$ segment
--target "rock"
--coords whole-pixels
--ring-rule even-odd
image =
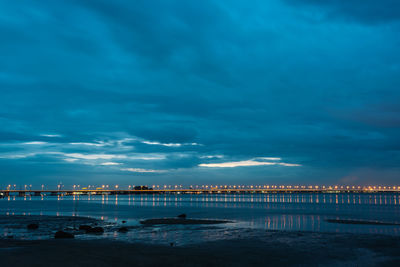
[[[125,233],[129,231],[130,230],[126,227],[120,227],[118,230],[118,232]]]
[[[185,214],[181,214],[176,217],[183,219],[186,219],[187,215]]]
[[[123,224],[127,222],[128,221],[123,220],[122,222]]]
[[[92,227],[94,228],[87,229],[86,232],[87,233],[101,234],[104,233],[104,229],[101,227]]]
[[[79,228],[79,230],[85,230],[86,231],[92,228],[91,226],[87,225],[80,225]]]
[[[28,224],[27,227],[27,229],[31,230],[35,230],[39,228],[39,225],[35,223],[31,223],[33,224]]]
[[[170,246],[173,247],[174,245],[173,241],[172,243],[171,241]]]
[[[71,233],[66,232],[62,231],[57,231],[54,236],[54,238],[58,239],[69,238],[74,238],[74,235]]]

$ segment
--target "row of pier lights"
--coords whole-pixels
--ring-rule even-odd
[[[93,185],[82,185],[76,184],[71,187],[66,187],[62,184],[58,184],[56,188],[49,189],[49,187],[41,184],[40,189],[36,187],[32,190],[32,184],[20,186],[15,184],[13,185],[9,184],[6,188],[0,191],[47,191],[51,190],[66,191],[97,191],[95,190],[104,191],[115,191],[138,190],[180,191],[191,190],[207,191],[220,190],[224,191],[233,190],[231,191],[240,190],[253,190],[257,191],[264,190],[271,190],[281,191],[286,190],[291,191],[295,190],[304,191],[327,191],[334,190],[347,191],[345,190],[354,191],[400,191],[400,186],[360,186],[338,185],[330,186],[310,185],[306,186],[302,185],[231,185],[191,185],[185,187],[181,185],[130,185],[122,187],[118,185],[103,185],[99,186]]]

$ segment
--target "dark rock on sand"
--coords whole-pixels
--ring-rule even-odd
[[[33,224],[28,224],[27,227],[27,229],[31,230],[35,230],[39,228],[39,225],[35,223],[31,223]]]
[[[141,224],[148,225],[153,225],[164,224],[168,225],[179,224],[217,224],[228,223],[231,221],[221,220],[214,220],[194,219],[187,219],[183,220],[179,218],[160,218],[158,219],[149,219],[141,221],[140,222]]]
[[[80,225],[79,228],[79,230],[85,230],[86,231],[92,228],[91,226],[87,225]]]
[[[125,233],[129,231],[130,230],[126,227],[120,227],[118,230],[118,232],[123,233]]]
[[[186,219],[187,215],[185,214],[181,214],[176,217],[183,219]]]
[[[104,233],[104,229],[101,227],[92,227],[94,228],[87,229],[86,232],[87,233],[100,234]]]
[[[74,238],[74,235],[71,233],[66,232],[62,231],[57,231],[54,236],[54,238],[58,239],[69,238]]]

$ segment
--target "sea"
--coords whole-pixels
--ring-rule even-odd
[[[319,233],[325,232],[338,233],[400,235],[400,194],[394,193],[266,193],[262,194],[165,194],[103,195],[47,196],[12,196],[0,199],[0,215],[39,215],[88,217],[102,220],[105,225],[124,226],[131,228],[128,233],[122,234],[115,231],[106,232],[105,237],[134,242],[165,243],[175,242],[181,244],[185,244],[241,237],[262,231],[291,231],[295,232],[304,231]],[[161,225],[150,227],[144,227],[140,224],[141,220],[156,218],[171,218],[184,213],[187,218],[229,220],[227,224],[209,225]],[[353,224],[333,223],[332,220],[345,220],[394,224],[386,225],[369,223],[365,224]],[[28,233],[21,233],[21,237],[28,239],[33,237]],[[8,229],[2,229],[0,224],[0,234],[7,234]],[[82,238],[92,238],[82,234]]]

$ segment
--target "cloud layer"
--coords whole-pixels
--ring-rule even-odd
[[[336,0],[318,1],[310,0],[254,1],[247,3],[240,1],[136,1],[132,3],[117,1],[22,1],[17,4],[12,1],[1,1],[0,6],[0,29],[2,58],[0,64],[0,186],[11,183],[76,183],[84,180],[91,183],[149,184],[158,183],[283,183],[397,183],[400,159],[400,103],[399,3],[391,0],[380,1]]]

